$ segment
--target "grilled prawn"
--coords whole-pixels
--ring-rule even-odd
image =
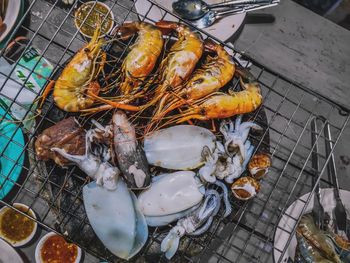
[[[233,78],[235,70],[235,65],[232,58],[222,46],[207,38],[204,43],[205,49],[216,54],[214,57],[208,56],[202,66],[194,71],[191,78],[184,84],[175,88],[173,94],[169,95],[163,110],[158,109],[153,118],[154,121],[160,121],[166,114],[187,104],[191,105],[191,104],[204,97],[217,91],[228,83]]]
[[[97,27],[91,40],[91,41],[79,50],[63,70],[57,81],[51,81],[46,88],[41,98],[41,108],[45,99],[53,87],[53,97],[57,107],[68,112],[94,112],[111,108],[107,100],[98,96],[101,88],[97,80],[98,75],[103,68],[106,61],[106,53],[100,48],[104,45],[104,41],[100,37],[100,27]],[[138,107],[121,102],[113,102],[113,107],[133,111],[139,111]],[[106,104],[94,109],[90,108],[96,101]]]
[[[168,96],[170,96],[176,87],[180,85],[189,78],[201,56],[203,52],[203,43],[200,36],[185,25],[179,23],[167,21],[160,21],[155,24],[165,34],[176,31],[179,38],[171,48],[169,53],[165,59],[161,62],[159,72],[160,75],[158,81],[160,83],[156,90],[153,99],[146,105],[151,106],[158,102],[160,103],[156,106],[161,109],[163,104],[167,101]]]
[[[180,115],[175,116],[167,123],[181,123],[192,119],[205,120],[210,120],[220,118],[228,118],[238,114],[241,114],[251,112],[257,109],[262,104],[262,99],[261,90],[258,83],[248,71],[244,69],[238,69],[235,71],[239,74],[241,86],[245,89],[242,91],[235,92],[229,90],[229,94],[217,92],[198,101],[189,106],[187,110],[183,111]]]
[[[162,61],[157,72],[159,74],[158,78],[151,80],[155,83],[159,83],[158,87],[150,94],[154,97],[144,105],[136,106],[126,104],[133,100],[133,98],[138,97],[139,94],[122,96],[124,98],[120,100],[109,100],[100,98],[95,95],[91,96],[105,104],[88,112],[104,110],[114,108],[118,108],[131,111],[140,111],[157,104],[158,109],[161,109],[163,104],[167,101],[167,97],[171,94],[173,94],[174,88],[180,85],[189,78],[201,56],[203,52],[203,43],[199,35],[183,24],[169,21],[160,21],[155,24],[164,34],[169,34],[170,32],[177,31],[178,39],[171,48],[168,55]],[[122,91],[127,93],[131,90],[127,84],[122,84]],[[130,66],[133,62],[130,56]],[[136,47],[144,48],[142,45]]]
[[[120,86],[121,94],[126,95],[132,93],[142,84],[152,71],[163,48],[163,40],[161,31],[150,23],[142,22],[124,23],[119,29],[119,34],[124,38],[130,38],[134,33],[138,32],[138,37],[136,41],[132,46],[130,51],[123,62],[122,67],[122,82]]]
[[[205,48],[209,51],[218,54],[214,57],[207,57],[206,61],[202,67],[196,70],[191,78],[185,84],[183,89],[179,90],[179,96],[183,97],[187,100],[196,100],[204,97],[218,90],[229,82],[233,78],[235,70],[235,65],[232,58],[222,46],[216,43],[209,39],[205,40]]]
[[[328,262],[342,263],[342,261],[336,251],[334,245],[328,238],[325,232],[321,231],[315,224],[311,214],[306,214],[308,215],[303,215],[297,228],[297,234],[305,238],[305,241],[309,242],[312,246],[320,252],[324,258],[329,260]],[[325,262],[327,261],[323,261],[321,262]]]
[[[95,101],[93,97],[98,95],[101,87],[97,81],[97,76],[104,66],[106,59],[106,53],[100,49],[103,44],[103,40],[99,38],[100,34],[100,28],[98,27],[95,31],[91,41],[79,50],[68,64],[63,70],[57,81],[51,81],[44,91],[42,102],[43,102],[50,90],[53,88],[53,97],[56,104],[60,109],[70,112],[78,112],[91,106]]]

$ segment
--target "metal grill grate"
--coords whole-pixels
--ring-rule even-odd
[[[314,116],[323,115],[329,121],[334,142],[337,142],[349,119],[348,109],[344,109],[335,103],[275,73],[257,62],[245,57],[251,64],[251,72],[257,77],[262,89],[264,99],[263,106],[250,116],[264,127],[264,133],[257,136],[252,133],[251,138],[256,140],[257,148],[269,149],[272,156],[273,164],[267,177],[262,180],[262,188],[257,197],[248,202],[231,201],[234,210],[230,217],[225,219],[217,215],[208,233],[198,238],[184,238],[174,261],[179,262],[273,262],[274,235],[279,221],[286,212],[287,207],[300,196],[312,190],[311,177],[316,175],[321,178],[330,156],[326,154],[324,149],[320,149],[320,171],[313,171],[311,164],[311,151],[312,153],[310,122]],[[51,98],[47,98],[44,110],[36,119],[35,129],[26,134],[25,145],[18,145],[23,148],[22,155],[26,157],[19,181],[15,181],[1,172],[0,176],[6,181],[12,182],[15,186],[11,192],[0,204],[11,207],[14,202],[24,202],[38,214],[38,223],[46,229],[66,235],[68,239],[76,243],[88,252],[102,259],[113,261],[117,259],[107,251],[95,236],[81,205],[82,199],[82,187],[88,182],[74,166],[64,171],[52,164],[46,164],[37,161],[32,147],[40,131],[69,115],[57,110]],[[30,0],[25,9],[25,13],[17,27],[17,35],[24,34],[29,38],[26,48],[32,45],[38,48],[43,56],[57,69],[64,67],[65,63],[83,44],[84,40],[75,27],[73,22],[74,6],[70,8],[58,1]],[[151,228],[149,241],[137,257],[149,262],[163,262],[165,258],[159,251],[160,243],[170,228]],[[113,10],[116,24],[138,19],[155,22],[148,17],[148,11],[144,17],[136,12],[135,2],[127,0],[104,1]],[[12,101],[11,105],[16,104],[23,106],[17,99],[20,93],[29,88],[20,83],[10,74],[0,72],[6,81],[0,87],[0,95]],[[4,88],[9,80],[17,82],[22,87],[14,98],[3,93]],[[16,143],[12,137],[7,137],[9,142],[1,149],[0,156],[15,165],[21,165],[20,158],[15,159],[4,154],[10,143]],[[134,40],[130,40],[115,56],[120,61]],[[171,14],[154,2],[149,1],[150,8],[161,8],[165,13],[165,18]],[[323,129],[318,132],[318,142],[324,142]],[[320,179],[324,187],[330,185],[326,179]],[[28,111],[36,115],[35,108]],[[14,65],[18,64],[20,60],[14,60]],[[236,80],[232,85],[239,86]],[[85,122],[84,118],[80,117],[80,121]],[[70,202],[61,204],[62,200]]]

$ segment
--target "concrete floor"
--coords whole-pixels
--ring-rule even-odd
[[[305,0],[292,0],[315,12],[321,15],[339,25],[349,30],[350,30],[350,0],[339,0],[341,1],[333,0],[334,1],[329,0],[325,1]]]

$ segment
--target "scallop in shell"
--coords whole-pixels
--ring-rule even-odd
[[[247,176],[246,177],[242,177],[237,180],[232,184],[231,189],[234,195],[237,199],[244,200],[248,200],[252,198],[259,192],[260,188],[260,183],[255,179],[251,177]]]
[[[258,180],[262,178],[263,176],[267,174],[268,170],[271,165],[271,158],[268,154],[264,153],[257,153],[259,154],[255,154],[251,159],[248,165],[248,168],[251,176]]]

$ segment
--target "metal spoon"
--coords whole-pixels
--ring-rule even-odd
[[[237,0],[225,2],[218,3],[209,5],[205,2],[201,0],[180,0],[172,3],[172,7],[176,13],[184,19],[193,20],[199,19],[209,12],[210,10],[215,8],[230,7],[247,5],[266,4],[271,3],[271,0]]]
[[[279,2],[279,0],[276,0],[270,4],[262,5],[255,5],[248,7],[242,7],[244,8],[237,7],[237,8],[224,11],[212,11],[212,10],[206,13],[202,18],[193,21],[189,21],[198,28],[205,28],[210,26],[215,23],[215,21],[229,15],[232,15],[247,12],[253,11],[266,8],[269,7],[276,6]]]

